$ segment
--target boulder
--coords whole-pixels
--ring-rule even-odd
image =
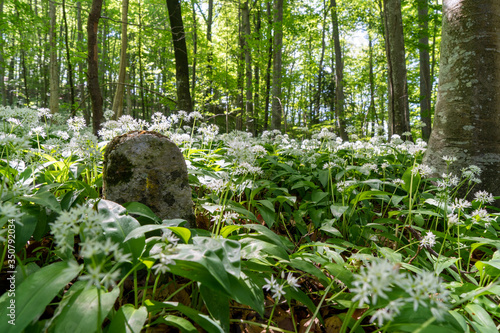
[[[165,136],[156,132],[144,131],[134,131],[115,137],[107,146],[104,156],[103,179],[103,198],[122,204],[128,202],[140,202],[147,206],[161,219],[174,219],[178,218],[185,219],[192,226],[195,222],[191,192],[185,160],[179,148]]]

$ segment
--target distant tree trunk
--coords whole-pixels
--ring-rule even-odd
[[[173,43],[176,66],[177,101],[177,109],[189,112],[193,111],[189,83],[189,66],[183,21],[182,20],[181,6],[179,0],[166,0],[172,34]]]
[[[258,130],[259,130],[258,126],[258,122],[260,107],[260,67],[257,62],[254,67],[254,80],[255,84],[254,95],[254,118],[253,133],[255,136]],[[259,4],[257,12],[255,26],[255,32],[258,45],[259,45],[261,36],[260,37],[261,29],[261,8]],[[259,60],[261,52],[260,53],[260,46],[257,52],[257,57]]]
[[[375,86],[374,71],[373,42],[372,37],[370,32],[368,32],[369,44],[369,71],[370,93],[370,100],[369,111],[368,111],[371,115],[373,120],[376,121],[376,116],[375,95]]]
[[[138,32],[138,52],[139,74],[139,90],[141,101],[142,118],[145,119],[147,118],[146,111],[146,103],[144,87],[143,63],[142,60],[142,10],[141,3],[139,0],[138,13],[138,21],[140,28]]]
[[[273,70],[272,93],[272,130],[281,130],[282,109],[281,92],[282,75],[281,77],[282,59],[283,24],[283,0],[274,0],[274,35],[273,48],[274,52],[273,57]]]
[[[79,82],[80,98],[81,102],[81,106],[83,110],[83,114],[86,124],[90,124],[90,115],[88,111],[86,103],[85,90],[85,82],[84,84],[85,79],[83,74],[84,72],[84,61],[78,61]],[[81,16],[81,3],[79,0],[76,4],[77,8],[77,41],[78,49],[82,52],[84,52],[83,37],[83,32]]]
[[[129,0],[123,0],[122,5],[122,16],[121,39],[120,64],[119,73],[115,94],[112,109],[114,111],[114,115],[115,119],[120,118],[123,114],[123,110],[125,87],[126,70],[128,62],[127,55],[127,50],[128,38],[127,34],[128,18],[128,10]]]
[[[0,26],[0,94],[3,106],[7,106],[7,96],[5,83],[4,79],[6,72],[5,74],[5,69],[4,62],[5,60],[3,56],[4,52],[4,43],[3,30]],[[0,16],[3,17],[4,5],[4,0],[0,0]]]
[[[268,130],[269,120],[269,108],[270,104],[271,82],[271,73],[273,54],[273,40],[271,28],[272,26],[273,18],[271,10],[271,1],[273,0],[268,0],[267,3],[268,25],[268,59],[266,73],[266,83],[264,119],[264,130]]]
[[[49,107],[52,114],[59,113],[59,75],[57,59],[56,32],[56,9],[54,1],[49,1],[49,10],[50,26],[49,33],[50,55],[50,94]]]
[[[195,8],[195,1],[193,0],[191,1],[192,7],[193,29],[193,55],[192,76],[191,86],[192,90],[192,108],[196,107],[195,106],[196,86],[196,80],[197,58],[197,41],[198,37],[197,28],[197,20]]]
[[[207,38],[208,46],[209,50],[207,58],[207,68],[208,86],[205,93],[206,97],[206,102],[207,108],[209,112],[214,113],[212,103],[213,87],[212,89],[213,79],[213,70],[212,61],[213,57],[212,36],[213,14],[213,0],[209,0],[208,3],[207,26]]]
[[[341,50],[339,29],[337,8],[336,0],[331,0],[330,4],[332,11],[332,20],[335,55],[335,110],[337,121],[337,125],[340,137],[344,140],[348,140],[348,135],[346,131],[345,119],[344,110],[344,92],[343,67],[344,67]]]
[[[388,110],[389,120],[389,136],[396,134],[401,135],[405,132],[410,132],[409,107],[405,52],[404,39],[401,8],[401,0],[384,0],[384,15],[385,23],[386,51],[388,60],[389,100],[389,106]]]
[[[244,48],[245,43],[245,39],[243,34],[243,30],[242,9],[240,5],[238,8],[238,49],[237,72],[237,87],[238,93],[236,97],[236,106],[239,111],[236,120],[236,130],[242,130],[244,120],[245,116],[245,105],[243,96],[244,92],[244,86],[245,56]]]
[[[65,0],[62,0],[62,6],[64,25],[65,38],[66,58],[68,69],[68,80],[70,91],[70,106],[71,114],[73,117],[76,113],[75,96],[75,91],[73,79],[73,69],[71,61],[69,42],[68,40],[69,36],[67,20],[66,13],[65,4]]]
[[[500,59],[498,52],[500,45],[500,2],[496,0],[443,0],[443,20],[439,85],[434,124],[424,162],[435,169],[435,173],[439,175],[444,172],[452,172],[459,175],[462,169],[474,164],[481,168],[481,184],[476,185],[475,190],[485,190],[495,195],[500,194],[500,117]],[[452,156],[458,159],[448,167],[442,156]]]
[[[96,136],[100,129],[103,116],[103,100],[99,84],[98,61],[98,49],[97,45],[98,29],[98,25],[101,13],[103,0],[93,0],[92,3],[90,12],[87,23],[87,45],[88,59],[87,57],[88,65],[88,88],[92,103],[92,122],[93,132]]]
[[[323,82],[324,60],[326,44],[325,42],[326,28],[326,22],[329,5],[327,8],[325,4],[322,26],[322,30],[321,49],[319,66],[318,71],[318,84],[314,104],[314,108],[312,120],[312,123],[315,124],[319,123],[320,119],[321,98],[323,89]]]
[[[245,92],[245,113],[247,118],[246,125],[246,130],[253,133],[254,127],[254,115],[253,92],[252,63],[251,48],[249,40],[251,39],[250,18],[250,13],[248,1],[245,1],[242,8],[243,27],[244,37],[245,68],[246,87]]]
[[[428,23],[429,19],[428,10],[428,0],[417,0],[418,10],[420,34],[419,45],[420,71],[420,114],[422,123],[426,125],[422,129],[422,140],[429,141],[431,130],[431,101],[432,87],[430,71],[429,39],[429,32]]]

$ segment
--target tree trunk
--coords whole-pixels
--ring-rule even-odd
[[[422,140],[429,141],[431,130],[431,99],[432,87],[430,71],[429,39],[429,32],[428,23],[429,19],[428,10],[428,0],[418,0],[417,3],[418,7],[419,25],[420,31],[419,48],[420,70],[420,112],[421,120],[424,126],[422,129]]]
[[[443,21],[441,55],[438,94],[434,125],[424,163],[434,168],[438,175],[448,170],[446,162],[441,158],[445,155],[457,157],[457,161],[450,164],[450,171],[459,175],[461,170],[473,164],[481,168],[481,184],[476,185],[475,189],[483,189],[495,195],[500,194],[500,118],[500,56],[498,51],[500,47],[500,2],[493,0],[478,1],[474,0],[443,0]]]
[[[50,55],[50,93],[49,108],[52,114],[59,113],[59,74],[57,60],[56,33],[56,9],[54,1],[49,1],[49,10],[50,26],[49,33]]]
[[[396,134],[401,135],[406,132],[410,132],[409,109],[407,78],[405,53],[403,27],[402,21],[401,4],[401,0],[384,0],[384,14],[385,24],[386,50],[388,61],[388,78],[389,84],[388,88],[389,94],[388,98],[389,102],[388,112],[389,118],[389,136]]]
[[[183,24],[180,1],[178,0],[166,0],[172,34],[173,45],[176,65],[177,102],[177,109],[192,112],[192,103],[189,84],[189,65],[187,53],[187,49]]]
[[[245,94],[245,103],[246,125],[246,130],[253,133],[254,125],[254,121],[253,88],[251,47],[249,42],[251,38],[250,19],[250,13],[248,1],[245,1],[242,8],[243,29],[244,35],[245,70],[246,85]]]
[[[344,66],[341,52],[340,37],[339,31],[337,7],[336,0],[331,0],[332,18],[333,33],[335,53],[335,110],[337,121],[337,125],[340,137],[344,140],[348,140],[348,136],[346,130],[345,118],[344,111],[344,97],[343,66]]]
[[[256,135],[259,130],[258,121],[260,112],[260,67],[256,60],[256,64],[254,67],[254,81],[255,85],[254,94],[254,104],[253,102],[254,110],[254,114],[253,121],[254,119],[253,130],[253,134]],[[257,45],[261,45],[260,44],[261,35],[260,37],[261,30],[261,8],[259,3],[255,20],[255,32]],[[257,53],[257,58],[260,59],[261,54],[259,46]]]
[[[273,39],[271,30],[273,21],[271,9],[271,1],[273,0],[268,0],[267,3],[268,27],[268,59],[266,73],[266,88],[265,97],[264,120],[264,130],[268,130],[269,120],[269,108],[270,104],[271,82],[271,73],[273,53]]]
[[[5,75],[5,68],[4,64],[5,60],[3,56],[4,54],[4,42],[3,29],[4,28],[0,27],[0,94],[2,102],[1,105],[6,106],[7,104],[7,96],[5,83],[4,79]],[[0,0],[0,16],[3,17],[4,5],[4,0]]]
[[[193,29],[193,55],[192,76],[192,81],[191,85],[192,91],[192,108],[194,109],[195,105],[196,87],[196,79],[197,57],[197,42],[198,38],[197,27],[197,20],[195,8],[195,1],[193,0],[191,1],[192,7]]]
[[[88,65],[88,88],[92,103],[92,122],[93,132],[96,136],[100,129],[103,116],[103,100],[99,84],[98,59],[98,43],[97,43],[99,19],[100,19],[103,0],[93,0],[87,23],[87,45],[88,59],[87,57]]]
[[[85,85],[84,83],[85,79],[83,74],[84,72],[84,61],[78,61],[79,81],[79,91],[81,103],[80,105],[83,110],[83,114],[86,124],[90,124],[90,115],[88,111],[86,103],[85,90]],[[81,17],[81,3],[79,0],[76,4],[77,10],[77,41],[78,49],[82,52],[84,52],[83,35],[83,31]]]
[[[122,5],[122,17],[121,38],[120,65],[118,79],[114,99],[112,109],[114,111],[114,115],[115,119],[120,118],[123,114],[123,109],[125,89],[126,68],[128,63],[127,53],[128,35],[127,37],[128,14],[128,10],[129,0],[123,0]]]
[[[318,124],[320,120],[320,115],[321,99],[323,88],[323,83],[324,61],[325,51],[326,45],[325,41],[326,29],[326,22],[328,10],[330,7],[325,4],[324,8],[324,12],[322,26],[321,51],[320,56],[320,60],[318,68],[318,84],[314,104],[314,108],[312,120],[312,124]]]
[[[281,88],[282,78],[281,74],[282,62],[282,52],[283,30],[283,0],[274,0],[274,33],[273,48],[274,52],[273,57],[273,69],[272,92],[272,118],[271,123],[273,130],[280,130],[281,128],[282,109],[281,94]]]
[[[73,69],[70,56],[69,37],[68,26],[66,14],[65,4],[65,0],[62,0],[62,7],[64,24],[65,40],[65,45],[67,62],[68,70],[68,80],[70,91],[70,104],[71,116],[75,116],[76,112],[75,97],[75,92],[73,78]]]

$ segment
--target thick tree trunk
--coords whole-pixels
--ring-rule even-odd
[[[265,96],[264,119],[264,130],[267,130],[269,125],[269,108],[270,104],[271,82],[271,76],[273,53],[273,40],[272,33],[271,29],[273,20],[272,16],[271,5],[272,0],[268,0],[266,6],[267,4],[268,26],[268,59],[266,73],[266,87]]]
[[[49,33],[50,55],[50,95],[49,106],[50,112],[54,114],[59,112],[59,75],[57,59],[56,34],[56,10],[55,3],[51,1],[49,4],[49,10],[50,26]]]
[[[429,39],[429,32],[428,23],[429,19],[428,10],[428,0],[418,0],[417,3],[418,7],[419,23],[420,32],[419,47],[420,71],[420,114],[422,123],[425,125],[422,129],[422,140],[429,141],[431,130],[431,101],[432,85],[430,71]]]
[[[124,102],[125,86],[126,70],[128,62],[127,55],[127,50],[128,38],[127,34],[128,16],[128,10],[129,0],[123,0],[122,5],[122,16],[121,39],[120,62],[119,74],[112,109],[114,111],[114,115],[115,119],[120,118],[123,114],[123,106]]]
[[[192,94],[192,108],[194,109],[196,101],[195,102],[196,90],[196,78],[197,72],[196,74],[197,64],[197,49],[198,35],[197,20],[195,8],[195,1],[193,0],[191,1],[192,7],[193,30],[193,53],[192,76],[191,84]]]
[[[101,15],[102,4],[103,0],[93,0],[87,23],[87,45],[88,59],[87,57],[88,65],[88,88],[92,103],[92,122],[93,132],[96,136],[100,129],[103,116],[103,100],[99,84],[98,61],[98,49],[97,45],[98,29],[99,20]]]
[[[186,42],[185,38],[184,27],[182,19],[180,0],[166,0],[172,34],[173,43],[176,66],[177,101],[177,109],[192,112],[192,103],[189,84],[189,66]]]
[[[86,124],[90,124],[90,114],[87,108],[85,93],[85,85],[84,83],[85,79],[83,74],[84,72],[84,61],[79,60],[78,64],[79,74],[79,87],[81,104],[80,105],[83,110],[83,114]],[[81,3],[79,0],[76,4],[77,10],[77,41],[78,49],[82,52],[84,52],[83,35],[83,31],[81,17]]]
[[[389,73],[388,77],[389,103],[388,113],[389,117],[389,136],[396,134],[401,135],[406,132],[410,132],[409,109],[407,78],[405,52],[402,18],[401,7],[401,0],[384,0],[384,9],[386,46],[386,50],[388,61]]]
[[[335,109],[337,121],[337,125],[340,137],[344,140],[348,140],[348,136],[346,130],[344,110],[344,101],[343,64],[341,50],[339,29],[338,20],[337,7],[336,0],[331,0],[332,18],[333,33],[335,53],[335,94],[336,98]]]
[[[274,52],[273,57],[273,69],[272,92],[272,117],[271,124],[273,130],[280,130],[281,128],[282,113],[281,88],[282,79],[281,75],[282,61],[282,52],[283,30],[283,0],[274,0],[274,33],[273,48]]]
[[[459,175],[462,168],[475,165],[482,169],[481,182],[474,189],[484,189],[496,196],[500,194],[500,118],[500,52],[500,3],[496,0],[443,0],[443,24],[438,98],[433,129],[424,162],[434,168],[438,175],[447,171],[447,163],[442,159],[443,155],[453,156],[458,159],[450,165],[451,172]]]

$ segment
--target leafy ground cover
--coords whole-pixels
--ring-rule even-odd
[[[389,144],[382,136],[358,140],[353,132],[351,142],[343,142],[327,128],[299,140],[277,132],[267,132],[256,138],[244,132],[219,133],[218,127],[204,123],[201,114],[154,115],[149,123],[126,116],[105,123],[98,139],[89,133],[82,118],[52,119],[45,109],[5,108],[0,111],[2,122],[0,171],[2,179],[0,207],[2,295],[0,299],[0,332],[59,332],[63,331],[108,332],[265,332],[497,332],[499,327],[500,263],[497,212],[492,206],[493,194],[473,190],[481,170],[472,165],[459,175],[444,174],[437,179],[421,161],[426,142],[411,143],[395,136]],[[165,134],[178,144],[186,158],[195,206],[196,228],[186,228],[182,220],[160,220],[149,208],[139,203],[119,204],[100,198],[102,183],[102,156],[107,142],[115,135],[144,128]],[[8,323],[12,298],[15,304],[15,325]],[[444,157],[450,165],[454,157]]]

